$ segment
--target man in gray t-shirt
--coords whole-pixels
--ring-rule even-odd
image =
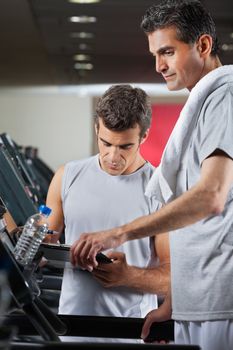
[[[232,349],[233,339],[233,270],[233,133],[233,66],[222,66],[218,56],[218,44],[213,20],[199,0],[166,0],[149,8],[142,22],[142,27],[148,36],[149,49],[155,58],[156,71],[164,77],[169,90],[189,89],[190,94],[164,151],[160,165],[156,170],[147,188],[147,195],[156,197],[164,204],[163,208],[148,216],[144,216],[118,228],[91,234],[85,234],[72,246],[72,261],[82,266],[96,266],[95,254],[105,248],[115,247],[129,240],[160,234],[166,231],[170,231],[171,269],[171,290],[161,308],[148,314],[142,332],[142,338],[146,337],[152,322],[162,321],[172,316],[175,320],[175,337],[177,343],[200,345],[203,350]]]

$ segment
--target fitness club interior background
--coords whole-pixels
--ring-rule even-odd
[[[96,150],[95,139],[93,131],[93,116],[96,99],[113,83],[131,83],[145,89],[151,97],[153,105],[153,128],[149,139],[142,150],[143,154],[156,165],[159,161],[162,150],[181,108],[187,97],[187,91],[168,92],[166,86],[159,75],[155,73],[153,59],[148,52],[147,41],[144,34],[140,29],[141,18],[147,8],[158,1],[148,0],[104,0],[91,4],[79,4],[66,0],[1,0],[0,17],[0,38],[1,44],[0,67],[0,132],[7,132],[21,146],[32,146],[38,148],[40,157],[55,170],[62,164],[72,159],[82,158],[93,154]],[[233,2],[228,0],[209,0],[204,2],[212,14],[216,23],[221,50],[220,56],[223,64],[233,63]],[[157,154],[151,152],[151,148],[159,150]]]

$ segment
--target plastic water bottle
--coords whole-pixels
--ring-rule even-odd
[[[25,225],[22,233],[15,247],[14,252],[15,259],[24,266],[31,264],[32,261],[39,248],[40,245],[46,234],[48,230],[48,226],[47,219],[51,212],[51,209],[44,205],[39,206],[39,213],[33,215],[29,217]]]

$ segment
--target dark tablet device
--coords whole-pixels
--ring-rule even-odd
[[[43,252],[45,258],[52,261],[69,262],[70,260],[70,246],[68,245],[63,244],[47,243],[41,243],[41,244],[38,250]]]
[[[62,244],[61,244],[42,243],[39,249],[39,250],[43,252],[45,258],[49,260],[57,263],[60,262],[60,263],[64,262],[69,263],[70,261],[70,245]],[[97,262],[100,263],[112,263],[112,260],[102,253],[98,253],[96,257]]]
[[[112,260],[108,257],[102,253],[100,252],[101,253],[97,253],[96,258],[96,259],[98,263],[102,263],[107,264],[112,263]]]

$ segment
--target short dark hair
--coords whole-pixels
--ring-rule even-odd
[[[134,88],[130,85],[121,84],[123,85],[114,85],[109,88],[103,95],[99,100],[97,104],[95,118],[95,123],[98,130],[100,117],[105,127],[113,131],[123,131],[128,129],[133,128],[138,124],[140,128],[140,137],[142,137],[150,126],[151,122],[151,117],[152,113],[151,108],[151,104],[148,96],[145,91],[139,88]]]
[[[160,4],[151,6],[146,12],[141,23],[141,27],[145,33],[151,33],[159,29],[170,27],[175,27],[177,32],[177,39],[188,44],[192,44],[199,39],[201,35],[208,34],[211,36],[213,41],[211,55],[213,56],[217,55],[219,49],[219,45],[216,33],[215,24],[209,12],[206,10],[201,2],[197,0],[164,0],[160,2]]]

